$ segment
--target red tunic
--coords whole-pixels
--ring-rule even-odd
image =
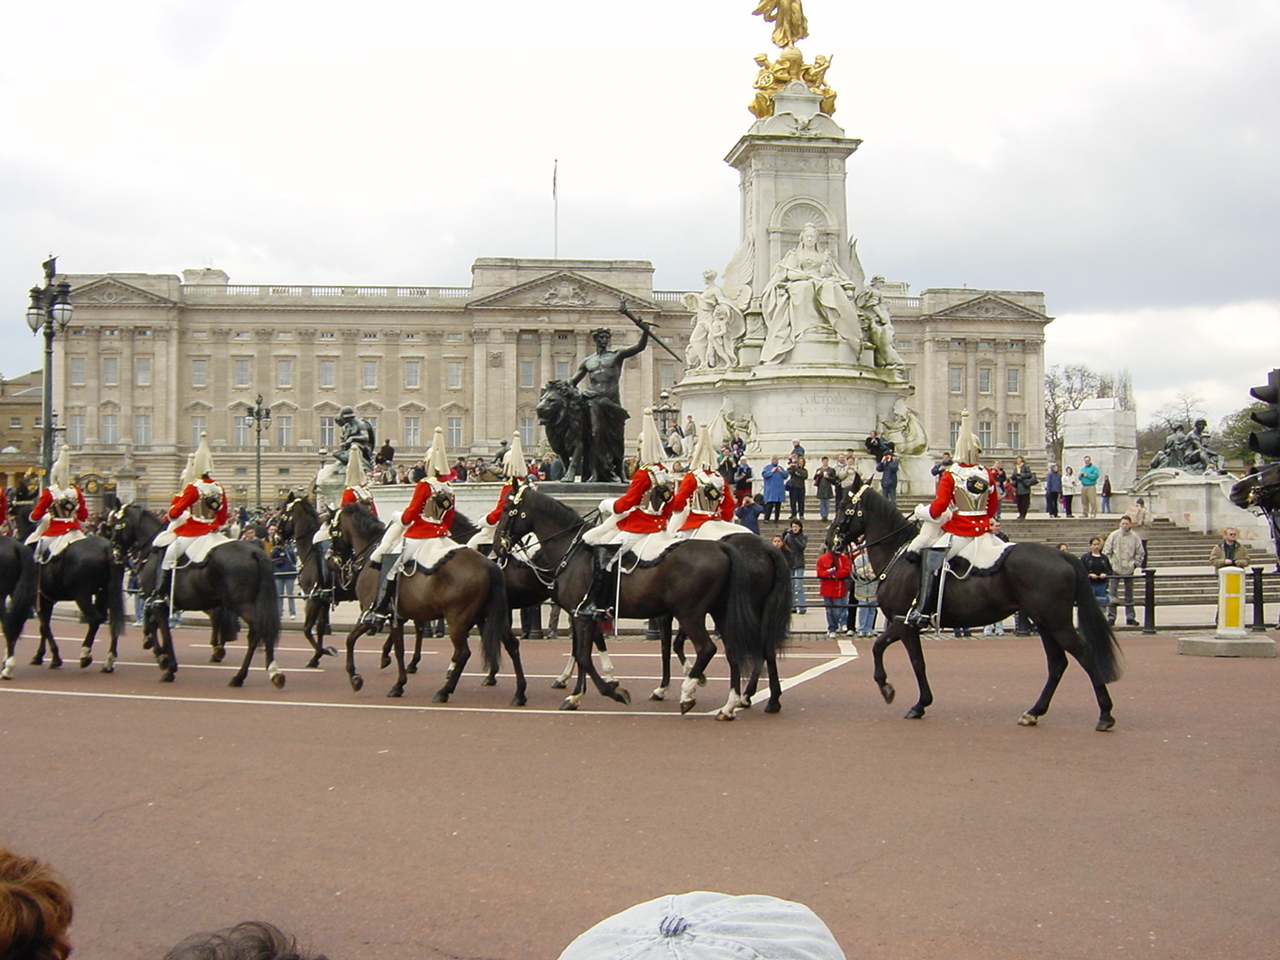
[[[501,518],[503,509],[512,490],[513,484],[508,480],[501,489],[497,502],[495,506],[486,517],[485,523],[490,526],[496,526]]]
[[[340,506],[344,506],[356,503],[367,503],[375,517],[378,515],[376,504],[371,497],[361,498],[355,492],[354,488],[345,488],[340,501]]]
[[[49,517],[49,522],[42,536],[51,537],[81,529],[81,524],[88,519],[89,514],[85,498],[79,488],[73,485],[69,490],[74,490],[77,498],[77,506],[74,516],[70,518]],[[30,515],[30,521],[37,522],[42,520],[54,502],[53,487],[46,487],[42,491]],[[59,490],[60,493],[69,492]]]
[[[413,497],[401,516],[401,522],[405,527],[404,536],[413,539],[422,539],[440,537],[447,537],[455,515],[455,510],[452,503],[439,519],[431,519],[424,515],[429,501],[439,489],[448,489],[444,480],[433,480],[429,478],[416,483]],[[433,483],[440,484],[438,489]]]
[[[192,538],[216,531],[226,524],[229,514],[229,506],[225,492],[219,483],[209,480],[201,480],[187,485],[175,500],[168,513],[168,519],[176,520],[202,497],[216,491],[220,498],[219,505],[213,519],[202,519],[190,516],[178,525],[173,532],[177,537]]]
[[[650,505],[647,495],[654,484],[652,470],[659,470],[665,473],[665,468],[660,464],[651,464],[637,469],[629,488],[621,497],[614,501],[613,512],[620,516],[617,525],[620,530],[631,533],[647,534],[663,531],[671,514],[673,501],[669,498],[656,513]]]
[[[944,531],[960,536],[972,537],[989,532],[991,520],[999,509],[999,495],[990,471],[985,471],[990,485],[985,512],[970,514],[956,513],[941,526]],[[956,480],[955,466],[943,472],[939,480],[935,500],[928,505],[929,515],[936,520],[948,509],[955,510],[954,491]],[[969,465],[961,465],[962,469]]]
[[[709,513],[691,509],[680,530],[696,529],[708,521],[717,518],[730,523],[734,522],[734,500],[728,493],[726,484],[722,475],[715,471],[700,470],[696,471],[690,470],[684,477],[670,505],[672,514],[678,513],[685,509],[700,486],[709,485],[716,487],[720,493],[718,511]]]

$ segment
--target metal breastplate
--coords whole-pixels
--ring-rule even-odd
[[[714,478],[700,478],[690,501],[690,509],[694,512],[709,514],[719,512],[723,497],[722,480],[718,476]]]
[[[433,492],[424,505],[422,515],[426,519],[433,522],[439,522],[445,514],[454,504],[455,497],[450,487],[444,483],[439,486],[432,484]]]
[[[51,503],[48,512],[54,519],[63,520],[73,519],[76,515],[79,504],[74,492],[59,494]]]
[[[192,518],[205,522],[210,522],[215,520],[222,505],[222,498],[221,491],[213,484],[197,483],[196,487],[200,495],[190,508]]]
[[[991,488],[989,476],[984,468],[977,466],[968,466],[956,465],[950,468],[955,480],[952,497],[956,515],[976,516],[985,515],[987,511],[987,503]]]
[[[674,480],[669,472],[660,464],[653,464],[646,467],[651,479],[651,486],[641,500],[638,508],[645,512],[654,515],[661,514],[666,504],[674,496]]]

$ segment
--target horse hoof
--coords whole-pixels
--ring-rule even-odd
[[[780,712],[781,708],[781,703],[775,700],[770,700],[766,705],[763,711],[767,714],[774,714]]]
[[[390,656],[383,654],[380,658],[380,664],[379,662],[380,669],[385,669],[390,666],[391,660]]]
[[[522,707],[527,704],[527,697],[522,694],[517,694],[512,697],[511,706]]]
[[[437,692],[433,698],[433,703],[447,703],[449,700],[449,694],[442,692]]]
[[[363,678],[359,675],[351,675],[348,679],[353,690],[357,692],[361,690],[363,686]]]
[[[43,663],[43,656],[36,656],[29,661],[29,665],[34,666],[41,666]]]
[[[880,691],[884,700],[888,704],[892,704],[896,695],[896,690],[891,684],[885,683],[880,687]]]
[[[315,669],[319,667],[319,657],[313,657],[306,665],[306,669]]]
[[[114,673],[114,665],[108,664],[102,667],[100,672],[105,674],[109,674]]]
[[[707,678],[703,675],[697,678],[697,685],[701,687],[701,686],[705,686],[707,682]]]
[[[161,654],[157,659],[158,666],[163,670],[167,670],[169,666],[169,656]]]
[[[903,717],[907,719],[921,719],[924,715],[924,709],[914,705]]]
[[[411,664],[406,667],[406,674],[417,674],[418,670],[417,666]]]
[[[696,700],[690,700],[680,702],[680,711],[682,715],[688,713],[696,704]]]
[[[496,686],[496,678],[488,676],[481,681],[481,686]]]
[[[393,687],[387,694],[388,698],[401,698],[403,695],[403,688]]]
[[[338,655],[338,651],[335,647],[331,646],[323,647],[323,653],[328,656],[336,657]]]
[[[174,682],[175,678],[174,674],[170,672],[167,672],[161,675],[160,681],[166,683],[170,683]]]
[[[225,657],[225,648],[219,647],[212,652],[210,662],[215,664],[222,662]]]
[[[1114,718],[1106,718],[1100,719],[1094,729],[1099,732],[1106,732],[1112,730],[1115,724]]]
[[[89,666],[93,663],[93,658],[90,656],[84,656],[79,659],[79,665],[81,669],[87,668]]]
[[[564,689],[567,687],[567,683],[565,681],[557,680],[551,684],[551,689]]]
[[[229,681],[229,686],[235,688],[239,688],[243,686],[244,678],[239,676],[235,676]]]
[[[1024,713],[1017,721],[1019,725],[1026,726],[1036,726],[1039,718],[1029,713]]]
[[[665,691],[661,690],[654,690],[649,697],[650,701],[656,701],[661,702],[665,700]]]
[[[145,651],[151,650],[153,648],[154,644],[153,638],[149,636],[145,636],[143,642],[142,649]]]
[[[727,713],[724,711],[719,711],[716,715],[715,719],[718,721],[732,721],[736,719],[734,713]]]
[[[572,699],[566,698],[558,709],[566,711],[573,711],[578,709],[578,704],[574,701]]]
[[[49,669],[59,669],[63,666],[63,662],[61,658],[55,658],[50,661],[49,665]]]
[[[277,689],[284,689],[286,682],[286,676],[282,673],[273,674],[270,679],[273,686]]]
[[[614,695],[615,700],[625,705],[630,705],[631,701],[631,696],[628,691],[624,688],[619,687],[616,691]]]

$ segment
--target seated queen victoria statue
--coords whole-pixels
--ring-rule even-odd
[[[857,284],[843,272],[829,251],[818,248],[819,232],[811,222],[802,229],[797,245],[781,258],[764,290],[762,302],[766,334],[761,356],[761,363],[778,363],[786,360],[798,341],[811,331],[826,334],[832,332],[849,344],[856,356],[860,355],[863,343],[859,313],[853,297]]]

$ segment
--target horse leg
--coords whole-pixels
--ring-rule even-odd
[[[424,639],[427,631],[428,621],[415,621],[415,641],[413,657],[407,666],[406,671],[411,674],[416,674],[421,660],[422,650]]]
[[[407,682],[407,674],[404,655],[404,626],[406,621],[402,620],[397,616],[393,616],[388,638],[395,656],[397,671],[397,679],[386,695],[391,698],[402,697],[404,688]]]
[[[601,695],[625,704],[630,704],[630,693],[620,686],[617,680],[606,680],[597,672],[591,657],[591,645],[601,635],[598,623],[591,618],[573,617],[574,644],[573,648],[575,661],[578,668],[578,680],[573,694],[562,703],[561,710],[576,710],[585,691],[588,678],[594,683]]]
[[[1047,636],[1047,631],[1042,628],[1040,633],[1047,660],[1048,672],[1046,683],[1036,703],[1019,718],[1018,723],[1024,726],[1035,726],[1040,718],[1048,711],[1050,703],[1068,664],[1066,652],[1058,643]]]
[[[897,621],[891,619],[889,624],[873,643],[872,651],[873,659],[873,678],[883,698],[888,705],[893,703],[896,693],[894,687],[887,682],[887,675],[884,665],[884,653],[885,649],[900,638],[896,632]]]
[[[54,604],[53,600],[42,604],[40,620],[41,643],[35,659],[31,662],[35,665],[42,664],[46,643],[48,647],[50,659],[49,664],[49,669],[56,669],[61,667],[63,663],[51,626],[51,620]]]
[[[308,597],[304,605],[304,635],[313,650],[313,655],[305,666],[310,669],[318,668],[323,657],[336,654],[336,650],[326,649],[323,644],[324,636],[323,614],[327,611],[327,603],[324,598]]]
[[[255,652],[259,642],[259,638],[254,628],[249,628],[247,640],[247,649],[245,657],[240,668],[230,681],[229,686],[238,688],[242,686],[246,678]],[[268,655],[268,662],[270,665],[270,656]]]
[[[82,670],[93,663],[92,650],[98,629],[103,621],[104,617],[97,604],[94,603],[92,597],[78,599],[77,604],[87,623],[87,630],[79,654],[79,665]]]
[[[901,639],[906,649],[917,680],[919,695],[917,703],[912,706],[904,716],[908,719],[918,719],[923,717],[927,708],[934,700],[928,683],[924,658],[919,629],[908,625],[904,625]]]
[[[438,703],[446,703],[454,692],[470,657],[471,653],[467,637],[469,626],[463,626],[463,621],[455,616],[454,621],[447,623],[454,652],[445,684],[438,690],[432,701]]]
[[[356,670],[354,656],[356,640],[367,631],[367,624],[359,620],[347,636],[346,645],[346,668],[350,685],[354,691],[361,691],[363,684],[363,679]]]
[[[389,633],[382,646],[379,667],[384,670],[391,664],[393,643],[392,639]]]
[[[275,652],[277,638],[267,636],[260,639],[264,650],[265,667],[270,681],[276,689],[283,689],[287,679],[277,662]]]
[[[513,631],[507,631],[503,640],[503,644],[511,660],[516,679],[516,689],[511,702],[511,706],[523,706],[527,704],[527,684],[522,665],[518,640]],[[484,682],[488,685],[488,679]]]
[[[660,685],[651,692],[650,701],[664,701],[670,682],[670,660],[672,649],[672,619],[668,617],[659,618],[660,626],[660,635],[662,674]]]
[[[158,632],[154,645],[158,664],[162,673],[161,682],[173,682],[178,668],[170,624],[170,611],[167,603],[154,609],[154,625]]]
[[[740,672],[735,664],[731,660],[729,664],[730,673],[729,692],[726,702],[716,714],[716,721],[731,721],[735,719],[737,710],[743,706],[743,698],[740,692],[741,680]]]
[[[706,685],[705,669],[718,649],[707,633],[703,621],[692,619],[687,623],[681,621],[680,627],[694,643],[696,654],[692,664],[687,671],[686,679],[682,684],[680,703],[680,710],[682,714],[689,712],[696,704],[695,692],[697,687]]]

